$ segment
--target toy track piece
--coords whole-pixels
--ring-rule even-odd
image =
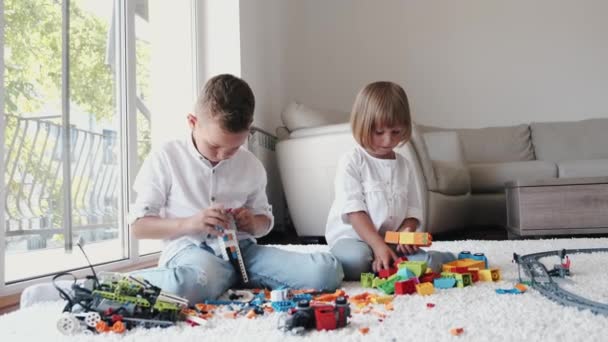
[[[240,277],[243,284],[247,284],[249,281],[245,266],[242,255],[240,249],[236,231],[233,220],[230,229],[225,229],[223,237],[218,237],[219,242],[223,259],[230,262],[238,273]]]
[[[557,256],[563,259],[567,254],[585,253],[608,252],[608,248],[595,248],[591,249],[575,249],[567,250],[565,249],[553,251],[536,253],[525,255],[519,255],[514,253],[514,261],[518,264],[520,281],[522,281],[521,270],[523,267],[524,273],[530,277],[531,286],[540,292],[544,296],[565,306],[573,306],[582,309],[588,309],[594,313],[608,316],[608,304],[593,301],[563,289],[553,280],[549,272],[544,265],[537,260],[549,256]]]

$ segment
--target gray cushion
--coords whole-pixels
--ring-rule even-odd
[[[557,167],[554,163],[545,161],[527,161],[523,162],[493,163],[485,163],[469,164],[469,168],[471,175],[471,187],[473,193],[488,193],[503,192],[505,187],[505,182],[515,180],[531,180],[557,177]]]
[[[531,124],[532,139],[537,159],[542,160],[554,161],[573,160],[604,159],[608,159],[608,118],[601,118],[599,119],[592,119],[574,122],[551,122],[541,123],[535,122]]]
[[[292,102],[286,108],[281,115],[282,120],[285,126],[291,132],[300,129],[347,122],[349,121],[349,113],[329,110],[317,110],[298,103]]]
[[[437,188],[432,190],[447,195],[463,195],[469,193],[471,189],[471,184],[469,170],[464,164],[460,162],[438,161],[432,161],[432,163],[437,182]]]
[[[500,162],[523,161],[534,160],[534,154],[530,137],[530,133],[528,125],[522,124],[515,126],[493,127],[470,129],[448,129],[429,126],[421,126],[421,129],[426,132],[451,130],[458,132],[464,152],[465,160],[470,163],[487,163]]]
[[[557,163],[559,178],[598,177],[608,176],[608,159],[593,159],[591,160],[584,160],[562,161]]]
[[[412,135],[410,140],[418,158],[426,183],[428,189],[433,190],[437,189],[437,185],[436,178],[433,167],[426,144],[425,140],[422,135],[422,131],[420,130],[418,125],[414,123],[412,126]]]

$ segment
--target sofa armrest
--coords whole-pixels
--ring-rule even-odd
[[[456,132],[448,131],[431,132],[422,134],[419,129],[414,129],[412,136],[412,140],[425,178],[428,190],[448,195],[463,195],[469,193],[471,188],[470,174],[466,164],[460,140]]]

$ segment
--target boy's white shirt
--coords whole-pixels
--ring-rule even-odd
[[[253,154],[242,147],[229,159],[221,161],[214,166],[197,151],[191,136],[186,139],[167,142],[149,155],[141,167],[132,188],[137,194],[136,202],[131,205],[128,222],[132,223],[139,218],[147,216],[157,216],[165,218],[182,218],[191,216],[215,204],[221,204],[226,208],[234,208],[247,207],[256,215],[262,214],[267,216],[271,221],[267,231],[262,236],[268,233],[273,226],[274,218],[265,191],[267,180],[266,172],[262,164]],[[164,265],[183,249],[193,244],[199,245],[204,241],[220,256],[221,252],[216,238],[201,235],[182,236],[172,240],[166,240],[158,265]],[[244,232],[238,232],[238,239],[255,239],[252,235]]]
[[[348,213],[363,211],[367,212],[376,229],[382,232],[397,230],[405,218],[416,218],[422,223],[421,199],[415,186],[414,176],[409,161],[397,152],[395,159],[379,159],[372,156],[358,144],[353,150],[345,154],[340,160],[337,167],[334,186],[335,198],[329,213],[326,228],[326,240],[331,247],[340,239],[348,238],[361,239],[348,220]]]

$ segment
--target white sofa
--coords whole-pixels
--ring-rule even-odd
[[[447,232],[475,225],[489,225],[506,226],[506,210],[504,183],[513,180],[532,180],[548,178],[608,176],[608,119],[591,119],[574,122],[550,122],[472,129],[451,129],[414,125],[411,142],[396,150],[412,161],[417,184],[423,203],[424,217],[421,228],[432,233]],[[348,123],[335,123],[348,121],[348,113],[319,111],[297,104],[292,104],[281,114],[285,126],[276,130],[280,140],[276,147],[279,169],[292,221],[299,236],[324,236],[325,223],[333,197],[333,182],[338,158],[355,145]]]

